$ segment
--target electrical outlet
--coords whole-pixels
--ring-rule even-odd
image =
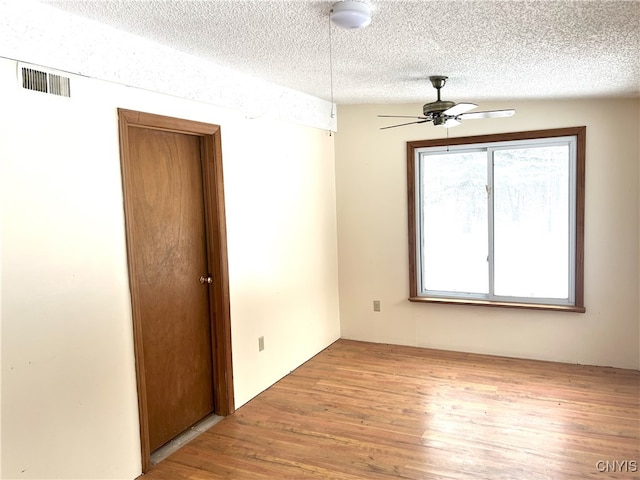
[[[264,336],[260,336],[258,339],[258,345],[259,351],[263,351],[264,349]]]
[[[373,311],[376,312],[380,312],[381,310],[381,305],[379,300],[374,300],[373,303]]]

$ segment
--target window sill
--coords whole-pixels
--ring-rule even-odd
[[[500,302],[484,300],[443,298],[433,297],[409,297],[409,302],[424,303],[455,304],[458,305],[472,305],[490,307],[513,308],[554,311],[562,312],[585,313],[586,311],[585,307],[578,306],[523,303]]]

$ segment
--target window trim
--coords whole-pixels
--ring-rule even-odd
[[[574,127],[462,137],[414,141],[407,142],[407,183],[408,217],[409,269],[409,278],[410,294],[408,300],[412,302],[485,306],[575,312],[582,313],[586,311],[584,304],[584,223],[585,201],[585,162],[586,126]],[[427,296],[419,296],[418,267],[419,255],[417,237],[418,232],[416,198],[418,194],[415,157],[417,149],[428,147],[438,147],[548,138],[561,137],[576,136],[575,222],[574,305],[562,305],[516,302],[508,302],[466,298],[447,298]]]

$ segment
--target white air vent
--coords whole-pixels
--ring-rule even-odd
[[[19,65],[19,81],[22,88],[66,97],[70,97],[70,78],[35,68]]]

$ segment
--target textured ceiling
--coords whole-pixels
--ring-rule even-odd
[[[430,74],[448,75],[449,79],[442,96],[453,101],[630,96],[640,95],[640,1],[556,1],[368,0],[374,11],[371,26],[361,30],[346,30],[331,26],[328,17],[334,1],[310,0],[291,1],[227,0],[191,1],[41,0],[62,10],[92,19],[233,69],[325,99],[331,100],[329,30],[332,38],[333,94],[336,103],[416,103],[433,100],[435,93],[427,79]]]

